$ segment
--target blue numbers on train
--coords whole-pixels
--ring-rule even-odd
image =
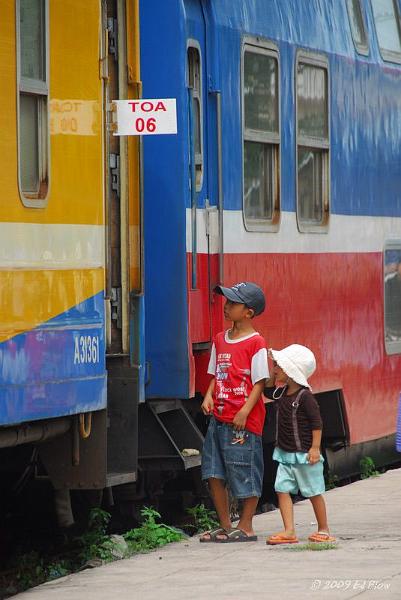
[[[99,353],[99,336],[84,335],[74,336],[74,364],[94,364],[99,363],[100,358]]]

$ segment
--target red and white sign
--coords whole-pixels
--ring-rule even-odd
[[[114,135],[144,135],[177,134],[176,99],[133,99],[131,100],[116,100],[112,102],[116,107],[116,122],[117,128]]]

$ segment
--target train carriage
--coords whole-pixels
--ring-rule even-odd
[[[214,334],[222,327],[220,299],[211,293],[215,284],[251,280],[265,288],[268,307],[255,324],[270,346],[281,347],[295,341],[313,348],[319,367],[312,383],[321,407],[324,423],[324,442],[330,468],[344,475],[358,471],[359,458],[369,453],[380,465],[389,460],[393,450],[396,403],[400,387],[400,346],[398,334],[390,331],[401,298],[385,294],[385,278],[395,278],[401,243],[400,148],[401,71],[400,6],[395,0],[217,2],[184,0],[175,2],[142,2],[141,13],[143,92],[146,97],[176,97],[178,108],[178,135],[144,140],[145,218],[146,353],[151,375],[147,390],[148,398],[187,397],[205,390],[208,351]]]
[[[2,183],[0,265],[0,448],[40,442],[40,455],[55,488],[97,488],[135,481],[137,474],[137,407],[143,385],[140,351],[142,287],[141,262],[141,223],[139,183],[140,156],[138,139],[118,140],[111,130],[110,100],[137,97],[140,89],[139,63],[138,2],[117,0],[83,2],[76,0],[8,0],[2,3],[0,25],[1,51],[0,74]],[[19,454],[8,451],[2,463],[2,471],[18,471]]]

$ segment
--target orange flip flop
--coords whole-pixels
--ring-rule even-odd
[[[335,542],[337,541],[335,537],[331,536],[326,532],[318,532],[311,534],[308,538],[309,541],[318,543],[325,542]]]
[[[270,545],[291,544],[298,543],[298,538],[294,537],[288,537],[284,535],[280,534],[276,535],[273,535],[268,538],[267,539],[265,544]]]

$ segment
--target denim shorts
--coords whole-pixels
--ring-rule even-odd
[[[234,437],[236,433],[231,425],[218,421],[212,416],[204,443],[202,455],[202,479],[214,478],[223,480],[227,483],[233,496],[237,498],[260,497],[262,490],[263,473],[264,469],[263,460],[262,437],[246,430],[244,443],[233,443],[238,438]]]

